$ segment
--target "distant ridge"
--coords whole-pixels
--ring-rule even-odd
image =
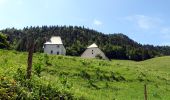
[[[50,39],[51,36],[61,36],[61,38],[65,47],[66,47],[67,55],[75,56],[79,56],[83,53],[87,46],[88,46],[93,43],[96,43],[99,47],[106,55],[109,59],[127,59],[134,60],[138,61],[148,59],[159,56],[170,55],[170,47],[168,46],[160,46],[146,45],[142,45],[129,38],[129,37],[121,33],[111,34],[106,34],[82,27],[74,26],[44,26],[40,27],[38,26],[36,27],[26,27],[20,30],[14,28],[1,30],[2,33],[7,34],[9,40],[11,45],[12,49],[15,49],[19,51],[26,51],[27,49],[28,40],[29,34],[33,34],[34,37],[36,41],[36,45],[35,50],[37,52],[42,52],[43,50],[43,45],[46,41]]]

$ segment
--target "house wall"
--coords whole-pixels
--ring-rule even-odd
[[[65,55],[66,53],[66,51],[63,45],[61,44],[45,44],[44,47],[44,53],[51,54],[61,55]]]
[[[85,51],[81,56],[81,57],[86,58],[96,58],[97,55],[99,55],[104,59],[108,59],[102,51],[98,48],[89,48],[85,50]]]

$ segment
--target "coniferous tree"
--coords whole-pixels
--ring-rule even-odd
[[[7,48],[11,47],[10,46],[8,41],[7,40],[7,36],[5,34],[1,33],[0,34],[0,49]]]

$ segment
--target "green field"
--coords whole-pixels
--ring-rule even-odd
[[[27,64],[27,52],[21,52],[4,50],[0,50],[0,99],[57,99],[55,100],[63,99],[67,99],[93,100],[144,100],[144,84],[147,84],[148,100],[170,100],[170,56],[160,57],[148,60],[139,62],[124,60],[116,60],[108,61],[92,59],[84,59],[77,57],[62,56],[48,55],[42,53],[38,53],[34,54],[33,63],[33,71],[31,80],[26,80],[25,76]]]

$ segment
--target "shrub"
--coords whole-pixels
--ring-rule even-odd
[[[21,82],[21,83],[25,81],[26,77],[25,75],[25,71],[22,70],[24,69],[18,68],[16,74],[14,74],[13,78],[17,81]]]
[[[98,67],[96,70],[96,76],[98,80],[104,80],[104,74]]]
[[[147,80],[146,75],[142,72],[141,72],[138,77],[138,79],[141,83],[142,82]]]
[[[22,100],[26,100],[30,99],[28,100],[36,99],[34,100],[41,99],[47,99],[54,100],[52,99],[59,100],[73,100],[74,98],[73,94],[70,92],[63,90],[63,89],[59,91],[59,89],[51,84],[52,83],[44,84],[43,82],[39,82],[42,80],[38,77],[36,77],[33,75],[31,79],[26,79],[25,76],[24,71],[20,68],[18,68],[16,75],[14,75],[15,80],[16,78],[16,83],[17,83],[15,87],[16,87],[14,92],[16,93],[14,94],[18,94],[15,97],[15,99],[20,100],[20,99]],[[64,78],[61,82],[65,87],[70,88],[72,85],[69,83],[68,82],[66,78]],[[11,87],[10,90],[12,90]],[[8,95],[3,95],[6,96]],[[6,98],[1,98],[4,99]],[[14,97],[13,95],[12,97]]]
[[[96,89],[100,89],[100,87],[95,84],[94,85],[94,81],[90,79],[88,82],[91,88],[92,87]]]
[[[0,49],[6,48],[10,48],[9,42],[7,40],[7,36],[4,34],[0,32]]]
[[[63,59],[63,56],[60,56],[59,54],[58,59]]]
[[[103,59],[103,57],[99,54],[98,54],[94,57],[98,59]]]
[[[44,61],[47,66],[51,66],[52,65],[49,61],[49,57],[48,54],[45,54],[44,57]]]
[[[121,81],[125,81],[126,79],[122,76],[117,73],[111,72],[111,79],[119,82]]]
[[[1,76],[0,79],[0,100],[8,100],[15,99],[17,95],[16,90],[16,81],[12,79],[6,78],[8,77]]]
[[[83,60],[81,61],[82,65],[87,66],[91,65],[89,64],[91,63],[84,60]]]
[[[34,69],[37,75],[40,77],[40,75],[42,71],[42,64],[38,63],[34,65]]]
[[[86,79],[90,79],[90,75],[85,71],[84,70],[80,72],[80,75],[81,77]]]
[[[107,81],[105,84],[105,88],[108,89],[109,87],[109,85]]]
[[[99,66],[111,66],[109,63],[103,62],[99,62]]]
[[[68,81],[67,77],[62,77],[60,80],[64,87],[68,88],[69,89],[74,85],[72,83]]]
[[[64,76],[68,76],[70,74],[67,72],[61,72],[60,71],[59,76],[63,77]]]

